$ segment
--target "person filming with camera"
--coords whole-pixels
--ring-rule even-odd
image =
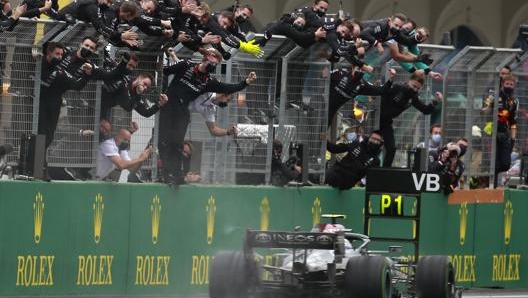
[[[287,161],[283,162],[282,159],[283,144],[278,140],[273,140],[273,151],[271,171],[271,179],[270,183],[275,186],[283,186],[287,184],[291,181],[296,180],[299,178],[302,172],[302,167],[299,165],[300,161],[298,157],[294,155],[289,157]]]
[[[451,142],[447,144],[439,150],[437,158],[429,164],[429,172],[437,174],[440,176],[444,193],[448,194],[453,192],[457,188],[459,187],[459,181],[465,169],[465,164],[460,158],[464,155],[468,146],[468,141],[464,138],[458,138],[456,142]]]

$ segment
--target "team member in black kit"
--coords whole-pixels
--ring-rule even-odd
[[[394,69],[390,69],[389,74],[389,78],[383,86],[376,86],[362,79],[364,73],[358,70],[354,67],[357,70],[350,71],[349,68],[344,68],[333,70],[331,74],[329,104],[328,125],[330,125],[335,115],[341,106],[350,100],[354,100],[355,95],[369,95],[373,96],[382,94],[385,90],[389,90],[396,73]]]
[[[115,106],[119,105],[125,110],[129,112],[134,110],[144,117],[149,117],[155,114],[161,107],[165,105],[169,98],[164,94],[160,94],[159,101],[153,105],[149,105],[146,99],[141,96],[152,86],[154,79],[152,75],[148,73],[140,73],[137,77],[133,77],[129,74],[137,68],[138,60],[137,56],[132,54],[127,64],[126,74],[121,79],[115,80],[109,80],[105,81],[102,87],[101,102],[101,119],[105,119],[110,120],[111,109]],[[109,61],[110,64],[115,65],[114,61]]]
[[[393,84],[389,90],[381,95],[380,116],[380,124],[379,128],[384,138],[384,144],[386,152],[383,162],[383,167],[391,167],[396,152],[396,148],[393,125],[392,127],[393,120],[412,105],[417,109],[424,114],[430,114],[435,110],[435,106],[442,100],[443,96],[441,92],[436,92],[435,99],[430,104],[426,104],[418,98],[418,93],[424,83],[424,78],[414,73],[410,78],[406,84],[400,83]]]
[[[233,93],[243,89],[256,80],[256,74],[252,71],[246,79],[236,84],[228,84],[220,82],[212,77],[210,73],[214,72],[217,64],[221,61],[222,57],[218,51],[211,48],[200,52],[205,56],[200,63],[193,63],[187,60],[182,60],[175,64],[164,69],[164,75],[174,74],[174,77],[169,85],[166,93],[169,99],[167,105],[160,111],[159,128],[159,142],[158,146],[161,159],[163,163],[164,167],[165,182],[172,184],[180,184],[184,183],[184,178],[182,174],[182,151],[184,139],[188,124],[190,121],[190,115],[188,107],[189,103],[195,99],[201,94],[206,92]]]
[[[45,144],[46,148],[51,144],[59,117],[63,94],[69,90],[77,90],[84,87],[87,80],[87,76],[75,77],[66,70],[57,67],[63,58],[65,47],[59,43],[50,42],[47,46],[42,62],[40,97],[38,129],[38,133],[46,135],[46,140]],[[89,72],[88,67],[84,66],[83,71]]]
[[[325,176],[325,183],[340,189],[349,189],[358,183],[366,174],[368,167],[378,167],[380,164],[379,154],[383,144],[383,140],[380,131],[376,130],[371,132],[369,137],[360,142],[356,141],[348,143],[344,143],[336,144],[327,142],[327,150],[332,153],[347,153],[341,160],[337,161],[327,169]]]

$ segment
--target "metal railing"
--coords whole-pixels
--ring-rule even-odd
[[[237,123],[240,133],[235,137],[212,137],[200,115],[193,115],[186,137],[194,142],[198,162],[194,166],[201,174],[203,183],[250,184],[267,184],[270,178],[273,138],[282,141],[286,152],[290,145],[303,144],[303,150],[307,150],[309,178],[314,184],[324,182],[325,158],[325,141],[328,136],[326,121],[328,111],[329,73],[332,67],[346,67],[347,63],[332,65],[322,58],[328,49],[325,44],[317,44],[308,49],[299,48],[288,39],[278,36],[266,44],[264,58],[256,58],[241,52],[232,51],[232,59],[222,62],[215,75],[220,81],[237,82],[245,78],[250,71],[256,71],[259,79],[246,89],[234,95],[232,103],[226,109],[218,109],[217,122],[222,128]],[[404,167],[408,161],[406,151],[427,140],[431,123],[442,123],[444,144],[459,136],[470,140],[470,146],[465,157],[466,168],[465,177],[490,177],[494,172],[496,105],[493,112],[484,111],[483,107],[498,88],[498,70],[508,64],[519,79],[515,94],[521,103],[518,118],[518,133],[516,146],[524,153],[528,148],[528,111],[523,105],[528,94],[528,73],[527,54],[515,49],[499,49],[487,47],[468,47],[460,50],[445,46],[421,45],[421,50],[431,54],[434,60],[432,69],[444,75],[444,81],[434,81],[428,77],[419,97],[429,103],[436,91],[444,92],[445,99],[438,113],[426,117],[412,107],[398,117],[394,124],[398,151],[393,166]],[[22,20],[13,32],[0,33],[0,65],[3,87],[0,118],[0,144],[9,143],[14,145],[15,151],[7,156],[10,164],[16,167],[21,134],[37,132],[38,106],[45,103],[45,99],[39,98],[40,74],[40,54],[46,41],[57,41],[74,48],[80,44],[81,38],[96,33],[91,26],[81,23],[66,27],[65,23]],[[55,138],[47,153],[49,165],[72,168],[94,168],[99,126],[101,82],[91,82],[80,92],[69,92],[65,95],[61,118]],[[130,156],[136,156],[149,142],[157,144],[157,116],[146,119],[117,107],[112,112],[113,133],[133,121],[138,122],[140,129],[134,136]],[[349,125],[361,125],[366,132],[377,128],[379,121],[379,98],[360,97],[356,100],[366,112],[359,122],[354,112],[352,102],[345,104],[338,113],[337,134]],[[142,36],[146,50],[136,52],[140,61],[137,72],[153,73],[157,86],[146,96],[155,103],[161,90],[162,75],[159,68],[163,61],[162,39]],[[406,81],[409,76],[389,57],[366,57],[377,68],[368,80],[383,81],[388,68],[398,69],[397,81]],[[153,180],[156,176],[156,155],[143,166]],[[201,59],[184,47],[176,47],[179,58]],[[95,130],[93,138],[79,136],[79,129]],[[99,56],[95,61],[101,65],[103,44],[98,52]],[[112,54],[124,50],[110,47]]]

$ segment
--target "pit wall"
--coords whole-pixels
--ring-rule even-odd
[[[87,182],[80,183],[0,181],[0,296],[21,295],[27,296],[40,295],[187,295],[208,293],[208,271],[215,252],[228,249],[241,250],[245,228],[268,230],[291,230],[297,225],[308,231],[326,213],[339,213],[348,216],[342,223],[358,232],[363,232],[364,189],[341,191],[325,187],[280,188],[273,187],[184,185],[177,189],[157,184],[118,184]],[[528,192],[518,190],[476,192],[462,191],[449,198],[441,194],[423,194],[420,227],[420,255],[448,254],[456,267],[458,284],[467,287],[498,287],[511,288],[526,287],[528,279],[527,265],[528,239],[523,231],[528,225]],[[396,222],[373,224],[370,231],[412,235],[413,225]]]

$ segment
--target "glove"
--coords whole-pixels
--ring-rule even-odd
[[[417,58],[416,61],[417,62],[421,62],[427,65],[430,65],[435,60],[431,59],[430,54],[424,54],[420,53]]]
[[[264,53],[260,46],[255,44],[256,41],[253,39],[252,41],[246,42],[240,41],[239,45],[239,49],[242,51],[252,55],[256,57],[261,58],[262,57]]]
[[[227,51],[226,51],[222,53],[222,56],[224,60],[229,60],[231,58],[231,54]]]

